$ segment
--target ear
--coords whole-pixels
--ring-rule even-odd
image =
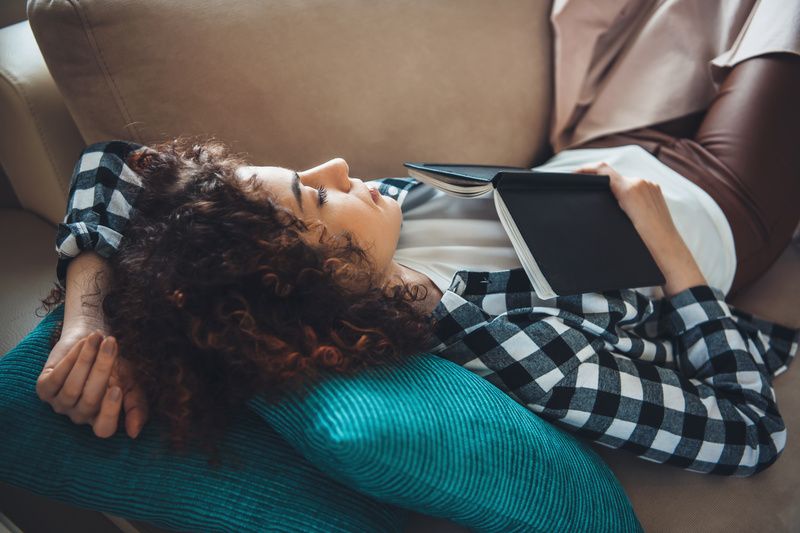
[[[146,146],[140,148],[131,152],[127,157],[125,162],[129,167],[132,170],[138,174],[148,174],[154,162],[154,158],[156,158],[160,153]]]
[[[158,150],[144,146],[133,151],[125,158],[125,162],[131,171],[138,175],[148,198],[152,196],[157,198],[174,191],[179,188],[178,184],[181,173],[179,172],[184,163],[179,156],[172,152],[164,150]]]

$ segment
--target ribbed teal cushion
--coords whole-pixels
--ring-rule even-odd
[[[0,479],[74,504],[179,529],[315,531],[399,531],[408,516],[398,506],[449,519],[479,531],[641,531],[628,499],[608,467],[585,445],[534,415],[483,379],[457,365],[428,354],[411,357],[405,364],[389,368],[375,368],[352,377],[330,376],[303,395],[292,396],[274,406],[257,399],[250,402],[251,412],[242,414],[227,437],[224,450],[237,454],[241,469],[210,470],[202,457],[165,456],[157,441],[157,428],[151,422],[135,442],[120,433],[109,441],[95,438],[88,426],[76,426],[37,399],[34,383],[49,351],[48,338],[64,309],[58,308],[0,362],[0,424],[6,436],[0,442]],[[387,504],[358,496],[359,491]],[[293,452],[279,435],[303,454]]]
[[[484,379],[449,361],[427,354],[411,357],[403,365],[391,368],[374,368],[355,377],[330,377],[315,387],[303,399],[296,395],[273,407],[258,399],[249,403],[318,468],[356,489],[388,503],[410,508],[422,513],[449,519],[479,531],[506,532],[617,532],[642,531],[625,492],[607,466],[593,451],[569,434],[543,421]]]
[[[197,531],[272,531],[323,532],[402,531],[409,512],[362,495],[321,473],[252,411],[241,413],[224,441],[223,467],[218,470],[209,469],[205,456],[198,454],[183,456],[165,454],[159,442],[157,425],[149,423],[135,442],[119,431],[115,437],[105,440],[95,437],[88,425],[76,426],[66,417],[55,413],[35,395],[35,382],[50,351],[48,340],[63,312],[63,306],[53,311],[15,348],[0,360],[0,480],[78,506],[104,511],[120,516],[144,520],[166,528]]]

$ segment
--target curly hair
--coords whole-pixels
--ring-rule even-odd
[[[131,154],[127,164],[140,174],[145,185],[117,253],[110,260],[109,288],[101,304],[107,323],[119,346],[119,356],[129,362],[136,382],[144,389],[151,412],[165,421],[165,438],[172,450],[184,450],[192,442],[213,453],[212,463],[218,462],[218,444],[233,414],[257,394],[274,403],[288,391],[302,392],[325,371],[348,375],[375,365],[397,363],[428,346],[435,321],[412,304],[426,297],[425,286],[405,284],[390,286],[379,279],[370,257],[349,232],[333,235],[319,222],[306,223],[277,201],[261,180],[236,178],[235,171],[247,162],[218,140],[196,142],[181,137]],[[49,304],[60,303],[56,296]]]

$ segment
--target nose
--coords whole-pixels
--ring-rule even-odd
[[[343,158],[337,157],[310,169],[298,173],[303,183],[307,185],[317,187],[323,185],[327,187],[334,187],[345,192],[349,192],[353,181],[349,177],[349,166]]]

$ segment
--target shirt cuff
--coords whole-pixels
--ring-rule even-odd
[[[93,251],[108,260],[119,248],[123,231],[134,212],[134,205],[142,186],[142,178],[127,166],[127,158],[132,152],[146,148],[142,145],[125,141],[110,141],[92,144],[84,150],[75,166],[71,180],[67,209],[64,220],[57,228],[56,245],[58,260],[56,271],[57,278],[62,287],[65,285],[68,266],[71,260],[83,251]]]
[[[730,309],[724,299],[724,293],[719,289],[705,285],[698,285],[683,290],[667,299],[667,328],[671,334],[677,336],[700,324],[713,320],[732,316]]]
[[[59,224],[56,249],[58,260],[56,269],[57,281],[65,288],[68,264],[83,251],[93,251],[105,259],[110,259],[118,250],[123,235],[108,227],[99,224],[90,217],[85,221]]]

